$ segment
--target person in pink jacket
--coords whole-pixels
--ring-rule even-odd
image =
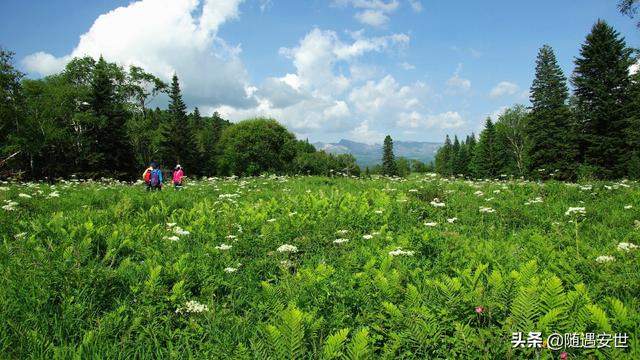
[[[182,185],[184,176],[184,172],[181,166],[181,165],[178,164],[175,168],[173,174],[173,179],[174,189],[178,189],[182,188]]]

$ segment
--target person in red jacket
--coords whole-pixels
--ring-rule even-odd
[[[181,165],[178,164],[175,168],[173,174],[173,180],[174,188],[177,189],[181,189],[183,184],[184,172],[181,166]]]

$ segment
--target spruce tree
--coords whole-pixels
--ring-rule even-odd
[[[530,97],[532,105],[526,128],[527,135],[528,167],[529,171],[534,177],[551,175],[561,179],[574,179],[577,146],[572,123],[572,116],[567,103],[568,97],[568,90],[565,77],[557,62],[553,49],[545,44],[539,51],[536,63],[535,77],[530,90]]]
[[[575,61],[576,66],[573,78],[581,137],[581,156],[584,163],[592,167],[595,176],[601,178],[617,178],[625,175],[628,165],[625,160],[630,152],[625,136],[628,131],[627,101],[629,82],[629,68],[632,64],[631,50],[626,47],[624,38],[604,21],[599,20],[593,27],[580,51],[580,55]]]
[[[168,112],[169,116],[162,125],[162,138],[161,142],[162,156],[165,166],[173,167],[177,164],[181,164],[185,169],[186,172],[195,172],[196,163],[195,154],[195,140],[191,131],[186,112],[186,106],[182,98],[178,77],[174,74],[169,94],[170,100]]]
[[[88,170],[92,170],[94,175],[102,175],[110,177],[122,178],[133,173],[135,159],[132,147],[127,137],[126,124],[127,117],[123,100],[116,91],[116,85],[112,75],[112,64],[107,63],[101,56],[92,71],[90,105],[96,118],[91,132],[95,146],[95,152]]]
[[[393,142],[391,136],[387,135],[384,140],[383,148],[382,167],[382,174],[388,176],[397,176],[398,172],[393,151]]]
[[[636,71],[636,73],[631,76],[631,82],[628,91],[628,100],[624,110],[627,115],[628,128],[626,132],[627,146],[630,150],[626,159],[627,165],[627,175],[631,178],[636,179],[640,179],[640,71]]]
[[[461,164],[461,146],[459,141],[456,135],[454,135],[454,140],[451,149],[451,154],[449,163],[451,164],[449,166],[451,174],[452,175],[456,176],[462,173]]]
[[[481,178],[493,178],[497,176],[501,166],[497,154],[496,132],[495,127],[489,116],[486,120],[484,129],[481,133],[478,143],[474,146],[474,153],[472,162],[475,176]]]
[[[435,159],[436,172],[441,175],[446,176],[451,176],[451,168],[452,148],[452,144],[449,135],[446,135],[445,141],[442,147],[438,149]]]

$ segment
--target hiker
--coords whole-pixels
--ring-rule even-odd
[[[153,169],[153,168],[150,164],[144,171],[142,176],[147,189],[148,190],[149,190],[150,184],[150,180],[151,172]]]
[[[184,177],[184,173],[182,167],[178,164],[175,168],[173,174],[173,181],[174,187],[177,191],[178,190],[182,188],[183,179]]]
[[[162,186],[163,178],[162,172],[159,168],[157,164],[155,162],[151,164],[151,168],[152,168],[149,174],[149,181],[147,186],[147,190],[162,190]]]

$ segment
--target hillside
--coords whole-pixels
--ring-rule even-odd
[[[382,156],[382,144],[369,144],[343,139],[336,143],[329,143],[317,142],[313,144],[317,150],[323,150],[329,153],[336,154],[343,154],[348,153],[353,155],[360,166],[371,166],[379,163]],[[395,141],[394,142],[394,152],[397,157],[404,157],[419,160],[428,163],[434,160],[435,154],[442,144],[433,142]]]

